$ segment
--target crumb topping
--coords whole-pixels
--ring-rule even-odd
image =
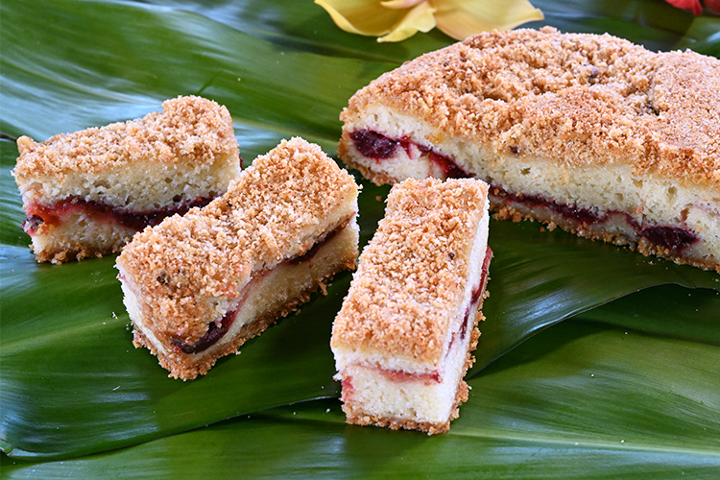
[[[522,29],[504,32],[481,33],[455,45],[424,55],[378,78],[353,97],[340,118],[349,123],[369,104],[380,102],[406,113],[420,116],[425,122],[451,135],[469,138],[502,152],[541,154],[551,161],[573,165],[622,162],[631,164],[635,174],[651,172],[672,177],[681,182],[703,182],[720,187],[720,60],[689,51],[657,53],[610,35],[563,34],[548,26],[540,30]]]
[[[62,177],[66,172],[74,170],[99,172],[109,168],[113,169],[138,162],[156,161],[166,163],[189,162],[199,165],[213,163],[217,156],[239,156],[238,148],[231,117],[226,107],[220,106],[216,102],[195,96],[187,96],[168,100],[163,103],[163,111],[151,113],[140,119],[54,136],[39,144],[27,136],[19,137],[17,144],[20,155],[13,173],[18,181],[30,176],[51,176]]]
[[[116,260],[121,272],[143,300],[157,336],[166,341],[181,335],[185,342],[195,342],[207,329],[207,325],[217,317],[221,318],[224,311],[218,300],[238,297],[255,272],[271,268],[284,259],[305,252],[330,225],[321,224],[330,214],[359,193],[352,176],[325,155],[319,147],[298,138],[282,143],[266,155],[260,156],[232,182],[227,193],[202,209],[192,209],[183,217],[176,215],[165,219],[161,224],[138,233]]]
[[[395,356],[409,356],[424,361],[440,361],[450,323],[468,279],[470,269],[477,266],[469,265],[470,253],[480,219],[486,214],[484,209],[488,186],[482,181],[469,179],[441,181],[433,179],[419,181],[410,179],[393,187],[388,197],[385,217],[380,221],[376,232],[362,254],[348,294],[333,325],[332,347],[350,348],[356,351],[378,351]]]

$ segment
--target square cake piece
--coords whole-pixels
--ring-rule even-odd
[[[469,179],[441,181],[430,180],[408,180],[393,187],[387,199],[386,213],[371,241],[363,251],[348,294],[334,322],[331,343],[342,388],[343,407],[348,423],[420,430],[432,434],[448,431],[451,421],[458,416],[458,406],[468,398],[468,387],[463,378],[474,359],[472,355],[480,334],[476,324],[482,316],[479,310],[485,297],[491,251],[488,245],[488,186],[482,181]]]
[[[24,135],[16,141],[20,155],[13,173],[20,190],[27,218],[23,224],[24,231],[31,236],[33,250],[38,261],[55,263],[118,252],[134,234],[149,225],[156,225],[164,218],[175,213],[185,213],[193,206],[203,206],[226,191],[229,184],[241,171],[240,158],[231,117],[226,108],[204,98],[191,96],[167,100],[163,105],[163,111],[151,113],[141,119],[55,136],[39,144]]]
[[[423,55],[376,79],[353,96],[341,117],[344,125],[338,153],[343,161],[377,183],[396,183],[408,178],[478,178],[490,184],[490,205],[500,218],[535,220],[586,237],[629,246],[646,255],[654,255],[720,272],[720,60],[689,51],[654,52],[611,35],[567,34],[548,27],[540,30],[523,29],[478,34],[452,46]]]
[[[354,269],[358,252],[357,200],[358,190],[354,178],[323,153],[319,147],[296,137],[282,143],[242,172],[224,195],[201,209],[193,209],[183,216],[176,215],[137,234],[116,260],[127,310],[134,326],[134,345],[147,347],[170,372],[170,376],[187,380],[206,373],[219,357],[235,352],[248,339],[259,334],[275,321],[308,300],[309,294],[318,288],[324,289],[327,281],[341,269]]]

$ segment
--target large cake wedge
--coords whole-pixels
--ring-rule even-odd
[[[334,322],[331,343],[342,388],[342,400],[348,423],[420,430],[431,434],[446,432],[452,420],[458,416],[458,406],[468,398],[468,387],[463,378],[474,359],[472,355],[479,338],[478,321],[482,316],[479,310],[485,297],[491,251],[488,245],[488,216],[487,185],[482,181],[471,179],[440,181],[435,179],[417,180],[410,179],[393,187],[387,199],[386,213],[373,237],[362,253],[348,293]]]
[[[319,288],[324,289],[327,281],[340,270],[354,268],[358,252],[358,227],[356,221],[358,187],[351,176],[323,153],[319,147],[298,138],[283,142],[266,155],[258,157],[229,187],[228,192],[202,209],[193,209],[183,216],[176,215],[137,234],[116,260],[126,306],[133,325],[135,345],[147,347],[170,372],[170,376],[187,380],[206,373],[221,356],[236,352],[247,339],[259,334],[278,318],[284,316],[309,299],[309,294]]]
[[[395,183],[408,178],[475,177],[489,182],[491,207],[502,218],[531,218],[587,237],[629,246],[639,251],[720,272],[720,60],[690,52],[655,53],[611,35],[563,34],[551,28],[479,34],[457,44],[422,56],[382,76],[355,94],[341,116],[344,124],[339,153],[344,162],[378,183]]]
[[[228,109],[201,97],[191,96],[172,99],[163,103],[163,111],[150,113],[144,118],[52,137],[39,144],[24,135],[17,142],[20,155],[13,173],[23,198],[23,207],[28,217],[22,225],[32,240],[32,248],[38,261],[50,261],[54,263],[117,252],[140,230],[149,225],[155,225],[168,215],[185,212],[195,206],[203,206],[226,191],[229,184],[240,172],[240,158],[231,118]]]

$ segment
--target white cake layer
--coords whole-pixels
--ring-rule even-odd
[[[502,153],[488,150],[468,139],[450,136],[433,128],[416,118],[379,104],[371,104],[363,113],[362,117],[349,119],[344,126],[345,132],[368,129],[394,139],[408,138],[412,142],[431,148],[436,152],[450,158],[461,168],[475,177],[501,187],[508,192],[539,196],[550,201],[587,209],[600,216],[608,212],[623,212],[643,227],[661,226],[687,229],[701,240],[684,251],[684,256],[720,268],[720,191],[691,183],[691,179],[679,179],[664,175],[658,171],[636,175],[625,162],[612,165],[594,164],[573,166],[551,159],[535,157],[531,154],[513,155],[508,148]],[[404,148],[397,147],[392,158],[377,160],[364,157],[349,141],[347,154],[351,162],[383,179],[395,182],[410,178],[442,177],[442,172],[434,167],[428,156],[412,146],[410,157]],[[628,235],[633,235],[626,223],[619,227]]]
[[[170,164],[154,161],[136,162],[130,167],[119,170],[104,169],[98,172],[76,170],[67,172],[59,183],[56,176],[35,175],[23,188],[23,200],[26,207],[36,203],[51,207],[53,203],[69,198],[76,198],[89,202],[96,202],[116,207],[121,211],[143,213],[162,209],[188,201],[193,201],[199,198],[212,198],[224,194],[229,184],[240,172],[239,159],[235,156],[218,156],[213,164],[197,164],[189,160]]]
[[[68,260],[68,256],[80,259],[110,252],[118,252],[132,237],[136,231],[113,222],[99,222],[87,215],[83,211],[77,210],[67,215],[62,223],[56,226],[43,225],[31,236],[33,253],[43,256],[47,250],[51,262],[56,263]]]

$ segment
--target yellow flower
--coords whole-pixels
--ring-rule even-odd
[[[401,41],[420,31],[427,32],[436,26],[446,34],[460,41],[475,33],[485,31],[510,29],[529,21],[544,19],[542,12],[534,7],[526,0],[315,0],[315,3],[324,8],[340,28],[351,33],[378,37],[379,42]]]

